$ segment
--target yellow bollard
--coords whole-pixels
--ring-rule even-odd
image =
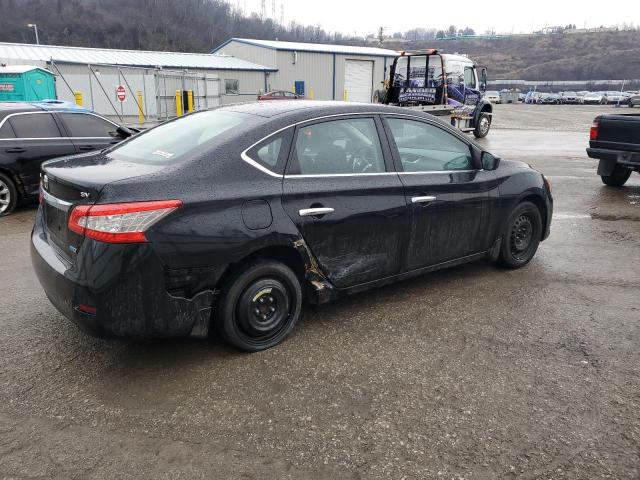
[[[187,111],[190,113],[194,111],[193,108],[193,90],[188,90],[187,93]]]
[[[345,88],[343,94],[343,101],[347,102],[348,100],[348,92]]]
[[[181,117],[183,113],[182,104],[182,95],[180,90],[176,90],[175,98],[176,104],[176,115],[177,117]]]
[[[81,106],[83,106],[83,96],[81,91],[75,91],[74,93],[75,101],[76,105]]]
[[[141,91],[137,91],[138,115],[139,124],[143,124],[145,121],[144,113],[143,108],[143,95]]]
[[[311,86],[309,93],[309,98],[312,100],[316,99],[315,98],[315,93],[313,88]]]

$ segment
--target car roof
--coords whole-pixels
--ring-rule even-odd
[[[44,101],[32,102],[21,102],[17,101],[13,102],[0,102],[0,114],[5,114],[35,111],[50,111],[73,112],[93,113],[91,110],[80,107],[71,102],[55,100],[42,100]]]
[[[36,111],[40,109],[27,102],[0,102],[0,113],[5,114],[16,112],[29,111]]]
[[[251,102],[229,105],[220,108],[217,110],[253,115],[266,118],[286,118],[295,121],[301,121],[322,116],[339,115],[354,113],[393,113],[408,114],[433,119],[433,116],[416,111],[403,108],[378,104],[351,102],[299,100],[285,100],[278,102]]]

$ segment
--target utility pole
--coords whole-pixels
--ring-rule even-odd
[[[266,0],[261,0],[261,6],[260,17],[262,21],[264,21],[266,14]]]
[[[278,22],[277,21],[276,12],[276,0],[272,0],[272,18],[274,23]]]
[[[38,35],[37,24],[28,24],[29,29],[30,28],[34,28],[36,41],[36,44],[39,45],[39,40]]]
[[[280,5],[280,23],[283,27],[284,25],[284,5],[282,2]]]
[[[384,36],[384,27],[379,27],[378,35],[378,39],[381,46],[383,44]]]

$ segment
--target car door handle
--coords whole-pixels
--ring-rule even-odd
[[[316,216],[329,214],[334,212],[334,209],[329,207],[320,207],[316,208],[299,209],[299,214],[301,217],[308,216]]]
[[[417,196],[411,198],[411,202],[414,203],[429,203],[434,201],[438,198],[435,196]]]
[[[26,149],[25,148],[17,147],[15,148],[10,148],[5,150],[5,152],[10,153],[22,153],[26,151]]]
[[[95,147],[91,145],[82,145],[84,146],[80,146],[79,149],[80,151],[84,151],[95,150],[96,147]]]

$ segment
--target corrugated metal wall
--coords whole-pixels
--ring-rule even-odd
[[[231,41],[215,54],[224,55],[231,55],[234,57],[245,60],[272,68],[278,68],[276,54],[278,50],[251,45],[236,41]]]
[[[382,88],[382,83],[385,77],[385,65],[388,71],[394,57],[386,57],[361,55],[335,54],[335,86],[334,82],[334,54],[329,52],[325,53],[299,51],[297,52],[273,49],[244,43],[236,41],[232,41],[223,47],[221,51],[241,59],[261,64],[279,70],[268,75],[267,90],[286,90],[293,91],[295,81],[305,81],[305,92],[308,97],[313,92],[314,98],[320,100],[334,100],[334,89],[336,100],[343,100],[345,84],[345,61],[349,59],[370,61],[374,62],[372,85],[372,91]]]
[[[328,100],[332,99],[333,93],[333,55],[324,53],[306,52],[278,51],[277,57],[278,61],[278,71],[271,75],[271,89],[280,89],[294,91],[294,87],[295,81],[305,81],[305,93],[309,97],[313,88],[314,99],[324,100]]]
[[[260,91],[264,90],[265,74],[261,71],[214,70],[195,70],[183,71],[149,68],[123,67],[96,65],[92,66],[54,63],[48,67],[56,74],[56,86],[58,97],[63,100],[74,101],[74,91],[82,91],[84,106],[104,115],[115,117],[137,118],[138,106],[135,92],[139,91],[143,92],[143,109],[146,117],[150,119],[164,119],[175,116],[175,90],[194,90],[194,110],[210,108],[220,105],[255,100]],[[225,84],[226,79],[238,81],[239,94],[226,95]],[[127,97],[124,103],[117,102],[115,93],[116,85],[122,85],[126,88]]]

